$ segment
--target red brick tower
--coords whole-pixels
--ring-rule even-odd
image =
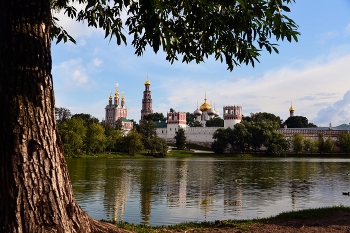
[[[147,115],[153,113],[152,106],[152,98],[150,88],[150,84],[151,84],[148,79],[148,76],[145,83],[144,82],[145,87],[145,91],[143,93],[142,105],[141,114],[141,121],[143,121],[145,115]]]

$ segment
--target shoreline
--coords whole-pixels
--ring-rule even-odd
[[[268,218],[239,220],[218,220],[210,222],[187,222],[174,225],[164,226],[149,226],[141,224],[117,223],[112,223],[119,228],[131,231],[137,233],[151,233],[166,232],[170,233],[175,232],[184,232],[188,233],[193,232],[219,232],[223,233],[234,232],[296,232],[350,232],[350,206],[333,206],[313,209],[309,209],[297,211],[285,212]]]

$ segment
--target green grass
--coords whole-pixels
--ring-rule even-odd
[[[298,219],[309,219],[320,218],[330,216],[336,212],[341,211],[350,213],[350,207],[338,206],[328,207],[295,211],[289,212],[285,212],[269,218],[254,219],[246,220],[230,220],[197,222],[186,222],[178,224],[167,226],[149,226],[142,224],[131,224],[123,222],[118,223],[114,223],[117,227],[135,232],[136,233],[153,233],[162,232],[168,230],[182,231],[190,229],[195,229],[199,231],[205,228],[225,228],[236,227],[245,230],[250,225],[256,223],[267,223],[274,220],[293,220],[298,221]]]

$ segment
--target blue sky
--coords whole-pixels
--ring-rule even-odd
[[[70,109],[72,113],[88,113],[102,120],[105,114],[104,109],[108,103],[109,93],[115,91],[115,84],[119,83],[119,93],[124,92],[126,104],[128,108],[128,118],[139,122],[142,98],[147,72],[151,87],[154,112],[162,112],[165,116],[171,107],[177,111],[192,112],[204,102],[204,93],[206,92],[208,102],[222,115],[222,107],[228,105],[242,105],[244,115],[259,112],[267,112],[275,114],[285,120],[289,117],[289,108],[292,102],[295,109],[295,115],[308,117],[309,121],[319,126],[338,125],[350,122],[350,0],[327,1],[323,0],[299,0],[290,7],[292,12],[288,14],[299,26],[300,37],[298,42],[279,41],[279,54],[263,53],[255,67],[247,66],[235,67],[231,73],[225,65],[211,58],[200,64],[192,63],[188,64],[179,62],[171,64],[165,60],[165,54],[161,51],[156,54],[149,47],[141,58],[136,56],[130,38],[127,45],[118,46],[115,39],[104,39],[103,30],[88,28],[86,24],[76,22],[59,13],[60,24],[76,39],[77,44],[68,43],[52,44],[53,73],[56,106]]]

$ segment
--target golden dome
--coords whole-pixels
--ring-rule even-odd
[[[119,99],[119,92],[120,91],[116,90],[115,95],[115,99]]]
[[[151,84],[148,79],[148,73],[147,71],[146,80],[144,84],[146,85],[150,85]]]
[[[290,106],[289,111],[294,111],[294,109],[291,103],[291,108]]]
[[[200,107],[200,111],[203,111],[201,112],[206,111],[207,111],[211,109],[211,106],[206,102],[206,98],[205,101]]]

